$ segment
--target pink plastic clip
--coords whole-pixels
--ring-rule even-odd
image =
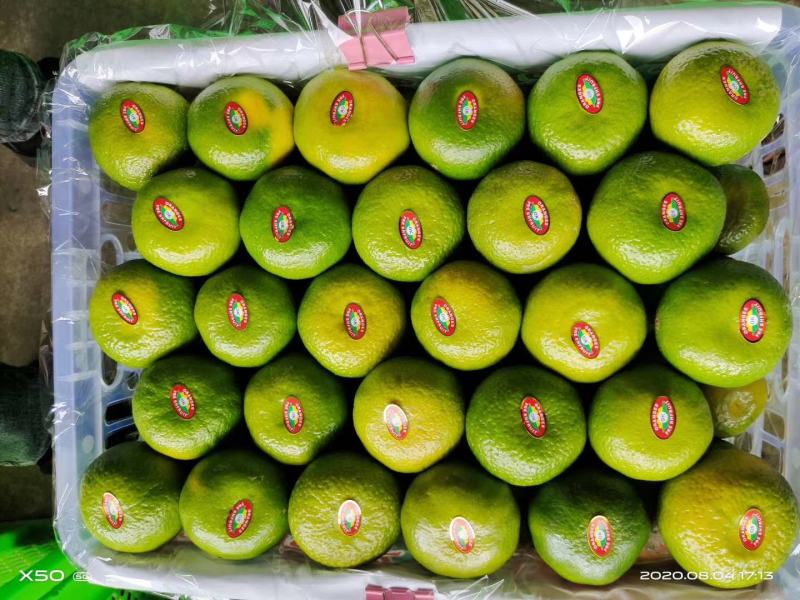
[[[372,12],[352,10],[339,17],[338,26],[345,33],[351,36],[340,48],[351,70],[365,69],[369,66],[379,66],[393,64],[410,64],[415,62],[414,55],[409,43],[405,28],[411,20],[408,8],[402,7]]]
[[[409,590],[408,588],[394,587],[388,589],[375,585],[368,585],[365,590],[365,600],[435,600],[435,595],[432,589]]]

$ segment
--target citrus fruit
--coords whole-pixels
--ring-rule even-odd
[[[236,367],[258,367],[268,362],[282,350],[292,339],[296,330],[296,312],[293,299],[285,282],[255,267],[247,265],[238,265],[217,273],[205,282],[198,293],[193,314],[200,334],[208,349],[218,358]]]
[[[570,471],[538,488],[529,508],[528,523],[536,551],[543,560],[562,577],[574,583],[590,585],[604,585],[614,582],[631,567],[646,544],[650,534],[651,524],[642,501],[631,482],[619,475],[599,470],[578,469]]]
[[[681,274],[715,247],[725,221],[726,201],[722,188],[711,172],[680,156],[659,152],[646,152],[628,157],[617,164],[605,175],[594,196],[587,215],[587,230],[592,243],[603,258],[634,283],[653,284],[666,282]]]
[[[178,160],[188,149],[186,129],[188,103],[182,96],[169,88],[154,84],[137,82],[116,84],[98,98],[90,113],[88,127],[89,142],[95,159],[101,170],[112,180],[122,186],[137,191],[146,181]]]
[[[716,167],[713,172],[719,180],[726,196],[727,206],[724,226],[715,249],[724,254],[733,254],[743,249],[760,235],[766,226],[769,216],[770,204],[766,185],[759,175],[749,168],[734,164]]]
[[[522,486],[539,485],[557,476],[576,460],[583,450],[586,442],[586,421],[580,397],[574,387],[559,376],[531,366],[513,366],[496,370],[483,380],[475,391],[470,402],[466,420],[466,436],[471,450],[483,467],[493,475],[513,485]]]
[[[196,464],[187,478],[180,496],[179,510],[183,528],[190,540],[203,551],[220,558],[242,560],[258,556],[282,540],[288,531],[287,513],[288,491],[278,468],[271,460],[257,452],[246,450],[226,450],[208,456]]]
[[[723,387],[743,386],[763,377],[778,363],[788,347],[791,337],[793,320],[789,300],[779,282],[763,269],[755,265],[728,258],[718,258],[693,269],[669,285],[658,306],[655,324],[656,341],[664,357],[678,369],[698,382]]]
[[[652,129],[657,138],[705,164],[716,165],[737,161],[749,152],[770,132],[777,118],[780,105],[780,89],[768,65],[757,55],[756,51],[739,43],[727,41],[710,41],[697,44],[679,53],[662,70],[652,90],[649,110]]]
[[[202,356],[174,355],[156,361],[143,371],[135,389],[132,401],[132,415],[141,439],[157,451],[173,458],[187,460],[199,458],[215,447],[238,423],[242,414],[242,395],[233,369],[227,365],[209,357]]]
[[[519,161],[495,169],[482,179],[469,200],[467,215],[467,225],[471,239],[477,250],[493,265],[505,271],[517,274],[525,274],[540,271],[556,263],[572,248],[580,232],[582,210],[579,198],[568,179],[558,170],[547,165],[530,161]]]
[[[703,390],[711,409],[715,436],[722,438],[737,436],[745,432],[758,418],[763,411],[768,401],[768,386],[765,379],[759,379],[747,385],[731,388],[726,388],[711,386],[703,386]]]
[[[303,465],[311,461],[340,430],[349,417],[349,405],[340,382],[308,356],[299,354],[292,354],[280,358],[261,368],[249,381],[244,395],[244,416],[251,435],[258,447],[282,464]]]
[[[293,538],[306,555],[320,564],[330,567],[354,567],[379,557],[391,547],[400,534],[400,490],[391,472],[369,458],[350,452],[327,454],[316,459],[305,469],[295,485],[289,503],[289,525]]]
[[[592,401],[588,421],[589,441],[600,459],[612,468],[633,479],[653,481],[662,481],[677,476],[696,463],[705,452],[713,438],[713,424],[710,409],[701,389],[691,380],[662,365],[647,364],[622,371],[601,384]]]
[[[103,352],[114,360],[131,368],[142,368],[195,338],[197,330],[191,315],[196,292],[191,281],[163,271],[142,260],[132,260],[117,266],[102,276],[95,286],[89,305],[89,323],[93,337]]]
[[[647,113],[647,87],[641,75],[621,57],[611,52],[592,51],[573,54],[554,63],[543,73],[533,88],[528,100],[528,128],[532,141],[562,169],[573,175],[588,175],[601,172],[618,160],[637,138],[645,122]]]
[[[93,460],[84,473],[80,488],[81,513],[84,524],[93,537],[112,550],[139,553],[155,550],[175,537],[181,529],[178,504],[183,477],[182,469],[178,463],[151,450],[146,444],[138,442],[128,442],[110,448]]]
[[[287,166],[267,173],[257,181],[246,200],[239,222],[239,227],[244,244],[253,259],[264,269],[285,279],[302,279],[314,277],[340,261],[349,248],[351,239],[350,210],[341,187],[333,181],[315,171],[296,166]]]
[[[520,512],[509,486],[476,468],[461,462],[444,462],[431,468],[415,478],[408,489],[401,511],[401,523],[404,541],[412,556],[423,566],[435,574],[448,577],[467,578],[479,577],[496,571],[510,559],[517,547],[519,536]]]
[[[524,131],[525,105],[523,93],[512,77],[495,64],[475,58],[459,58],[435,69],[421,82],[412,99],[409,110],[408,126],[414,147],[421,158],[442,174],[452,179],[462,180],[482,177],[506,155],[521,139]]]
[[[388,169],[369,182],[360,195],[353,214],[353,238],[357,252],[366,265],[382,276],[399,281],[421,281],[444,261],[459,244],[464,234],[464,215],[460,200],[454,189],[443,178],[420,166],[403,166]]]
[[[360,384],[356,393],[353,408],[353,418],[356,434],[372,456],[394,471],[409,473],[422,471],[437,462],[452,450],[461,438],[464,430],[464,401],[458,380],[454,374],[445,368],[422,359],[407,357],[399,357],[384,362],[371,371]]]
[[[794,548],[800,522],[796,497],[788,482],[761,459],[723,442],[717,442],[702,460],[687,472],[667,482],[661,489],[658,516],[659,530],[672,556],[685,570],[710,574],[704,581],[712,586],[724,588],[741,588],[755,585],[777,573]]]
[[[620,369],[632,359],[644,343],[647,327],[645,309],[635,288],[625,279],[606,267],[582,262],[552,270],[532,289],[527,301],[521,330],[523,343],[539,362],[573,381],[584,383],[601,381]]]
[[[298,312],[297,327],[302,341],[309,353],[324,367],[333,373],[342,377],[362,377],[391,353],[397,345],[404,331],[406,321],[404,300],[401,295],[390,283],[360,266],[352,264],[343,264],[332,269],[314,279],[304,295]]]
[[[233,180],[254,180],[283,160],[294,148],[292,128],[293,110],[292,103],[279,88],[270,82],[258,77],[247,75],[239,75],[218,80],[204,89],[192,102],[188,111],[188,142],[197,158],[210,168]]]
[[[136,248],[145,259],[168,272],[185,276],[204,276],[213,273],[234,255],[239,245],[239,203],[235,190],[226,180],[200,169],[178,169],[154,177],[140,189],[132,209],[131,226]]]
[[[490,267],[473,261],[457,261],[445,265],[426,278],[412,298],[411,321],[418,340],[431,356],[451,367],[464,370],[475,370],[493,365],[509,353],[517,340],[522,312],[519,300],[508,279]]]
[[[294,135],[299,150],[306,161],[336,180],[346,184],[364,184],[399,157],[410,146],[406,119],[407,111],[406,101],[388,80],[375,73],[364,71],[352,71],[342,68],[324,71],[310,80],[302,90],[295,106]]]

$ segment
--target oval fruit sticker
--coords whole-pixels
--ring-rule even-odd
[[[658,396],[654,401],[651,407],[650,421],[652,430],[657,438],[664,440],[670,438],[675,429],[676,421],[676,415],[673,403],[668,396]]]
[[[470,130],[475,126],[478,119],[479,113],[478,99],[474,93],[470,91],[466,91],[461,94],[457,100],[455,113],[457,122],[459,126],[462,130]]]
[[[353,500],[349,499],[341,504],[338,510],[337,518],[340,529],[344,535],[351,537],[356,535],[360,529],[362,516],[361,510],[359,504]]]
[[[195,414],[196,408],[194,397],[190,390],[182,384],[175,384],[172,388],[170,394],[170,399],[174,410],[179,417],[184,420],[191,420]]]
[[[528,396],[522,399],[520,410],[522,422],[524,427],[530,435],[536,438],[540,438],[545,435],[547,427],[545,414],[540,402],[532,396]]]
[[[431,308],[431,315],[435,326],[441,334],[449,337],[455,332],[456,326],[456,318],[453,310],[449,304],[442,298],[436,298],[433,302]]]
[[[295,227],[295,223],[293,214],[289,208],[285,206],[280,206],[273,211],[272,222],[272,229],[273,237],[277,242],[282,243],[288,242],[293,233]]]
[[[346,125],[352,117],[354,110],[354,98],[351,92],[347,91],[341,91],[334,99],[330,108],[330,120],[331,124],[338,127]]]
[[[530,196],[525,200],[523,209],[525,220],[530,230],[537,235],[544,235],[549,231],[550,221],[549,212],[543,200],[536,196]]]
[[[405,210],[401,215],[399,223],[399,231],[404,244],[410,249],[415,250],[421,246],[423,239],[423,235],[421,223],[415,212],[411,210]]]
[[[741,75],[733,68],[729,66],[723,66],[720,72],[722,86],[725,92],[731,100],[740,105],[745,105],[749,103],[750,99],[749,89]]]
[[[119,529],[123,525],[124,514],[121,504],[114,494],[110,492],[105,492],[102,497],[102,509],[106,519],[110,526],[115,529]]]
[[[366,332],[367,324],[366,315],[358,303],[349,303],[345,308],[343,317],[345,329],[347,333],[352,339],[357,340],[362,339]]]
[[[401,441],[407,438],[408,432],[408,420],[407,416],[401,407],[394,403],[390,403],[385,408],[383,414],[383,419],[389,433],[396,439]]]
[[[163,226],[172,231],[180,231],[184,226],[184,218],[182,213],[173,202],[163,197],[157,197],[153,203],[153,210],[157,219]]]
[[[587,531],[589,545],[592,552],[597,556],[602,558],[608,555],[611,551],[613,547],[613,536],[610,523],[606,517],[602,515],[597,515],[591,519]]]
[[[589,74],[582,74],[577,78],[576,85],[576,91],[577,97],[582,108],[590,114],[594,114],[598,113],[602,110],[604,103],[604,99],[601,87],[595,78]]]
[[[284,400],[283,409],[283,419],[286,430],[291,434],[296,434],[300,432],[304,423],[304,414],[302,405],[299,399],[293,396],[289,396]]]
[[[664,226],[671,231],[679,231],[684,228],[686,221],[686,212],[684,203],[681,197],[677,194],[672,192],[665,195],[661,202],[661,219]]]
[[[762,544],[765,532],[764,521],[762,513],[756,508],[749,508],[741,518],[739,524],[739,535],[741,543],[747,550],[754,551]]]
[[[739,319],[741,335],[749,342],[754,343],[760,341],[764,335],[767,323],[767,319],[766,312],[762,304],[756,299],[749,299],[742,306]]]
[[[251,521],[253,510],[253,503],[248,499],[242,499],[235,503],[229,512],[226,523],[226,529],[227,535],[231,538],[237,538],[243,534],[247,529]]]
[[[225,123],[229,131],[236,135],[242,135],[247,131],[248,125],[248,121],[246,113],[242,106],[235,102],[231,101],[226,104],[224,111],[224,117]]]
[[[228,320],[231,326],[238,330],[243,330],[247,327],[249,319],[249,312],[246,301],[242,295],[238,293],[232,293],[228,300],[227,309]]]
[[[120,108],[120,114],[124,124],[132,133],[141,133],[145,127],[145,117],[143,112],[137,103],[129,99],[127,99],[122,101]]]
[[[573,343],[580,354],[589,359],[593,359],[598,356],[600,349],[598,337],[592,327],[587,322],[579,321],[572,326],[571,337]]]
[[[463,554],[469,554],[474,547],[475,541],[475,534],[473,528],[468,520],[460,516],[456,516],[451,521],[449,528],[449,536],[456,550]]]
[[[133,304],[125,295],[120,292],[117,292],[112,295],[112,306],[121,319],[130,325],[135,325],[138,321],[138,314]]]

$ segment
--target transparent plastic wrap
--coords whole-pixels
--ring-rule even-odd
[[[88,147],[87,116],[99,92],[119,81],[157,82],[175,87],[189,97],[221,76],[248,72],[297,89],[314,74],[337,65],[359,68],[342,46],[354,42],[363,49],[367,35],[382,37],[381,23],[369,23],[364,16],[380,9],[412,10],[392,27],[406,35],[412,59],[381,64],[364,55],[366,64],[407,85],[440,64],[461,56],[480,56],[508,68],[527,90],[544,68],[559,58],[583,49],[611,50],[623,55],[650,79],[668,58],[686,47],[706,39],[735,39],[763,51],[782,88],[781,120],[775,130],[744,162],[764,177],[770,193],[771,211],[767,229],[737,257],[767,268],[782,283],[790,296],[796,324],[800,309],[800,164],[800,66],[800,9],[773,3],[688,3],[666,6],[649,2],[492,2],[483,0],[429,1],[410,3],[233,2],[211,4],[208,29],[198,30],[166,25],[128,30],[111,36],[88,35],[67,47],[63,70],[52,96],[52,221],[54,445],[56,496],[55,528],[64,551],[95,583],[176,595],[247,598],[411,598],[392,588],[412,590],[417,598],[584,597],[644,598],[717,597],[721,591],[686,580],[655,532],[636,566],[613,586],[592,589],[567,583],[543,564],[526,541],[502,570],[476,581],[437,578],[416,564],[401,544],[361,569],[329,570],[307,560],[290,538],[259,558],[244,562],[227,562],[209,557],[181,536],[156,552],[139,555],[112,552],[95,541],[82,524],[78,494],[82,472],[105,448],[133,432],[129,404],[138,372],[107,361],[90,334],[87,305],[99,275],[108,267],[138,257],[129,227],[133,192],[118,187],[100,172]],[[788,355],[769,377],[770,402],[762,417],[736,443],[771,462],[800,493],[800,329],[796,327]],[[728,598],[795,597],[800,589],[800,550],[799,546],[775,580],[751,589],[725,592]]]

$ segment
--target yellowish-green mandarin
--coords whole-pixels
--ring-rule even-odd
[[[705,164],[714,166],[737,161],[754,149],[771,130],[776,121],[780,105],[780,92],[777,82],[768,65],[758,56],[757,51],[737,42],[725,41],[708,41],[694,45],[676,55],[662,70],[653,88],[649,108],[650,120],[653,132],[658,139]]]
[[[89,305],[89,322],[93,338],[104,352],[115,361],[132,368],[142,368],[193,340],[198,335],[192,314],[195,297],[195,290],[192,281],[163,271],[142,260],[132,260],[118,266],[101,276],[94,288]]]
[[[341,68],[324,71],[313,78],[303,88],[295,106],[294,135],[299,150],[307,162],[339,182],[347,184],[364,184],[390,164],[408,148],[410,141],[407,124],[407,104],[403,97],[385,77],[368,71],[354,71]]]
[[[661,490],[658,514],[658,527],[669,552],[685,571],[710,574],[705,583],[721,588],[740,588],[754,586],[766,579],[773,579],[792,552],[800,524],[797,499],[789,483],[762,459],[723,442],[716,442],[703,459],[687,472],[665,483]]]
[[[270,81],[246,74],[221,79],[208,86],[193,100],[188,112],[188,140],[193,152],[205,165],[232,180],[254,180],[281,162],[294,148],[292,127],[293,115],[293,105],[283,92]]]
[[[336,375],[343,377],[363,377],[374,367],[390,355],[402,337],[406,324],[405,302],[399,291],[389,282],[361,266],[353,264],[342,264],[315,278],[305,293],[298,312],[297,327],[302,341],[309,353],[324,367]]]
[[[94,157],[101,170],[111,179],[120,185],[136,191],[152,177],[176,162],[188,149],[186,129],[188,102],[179,94],[166,86],[137,82],[116,84],[100,96],[92,108],[89,118],[88,135]]]

